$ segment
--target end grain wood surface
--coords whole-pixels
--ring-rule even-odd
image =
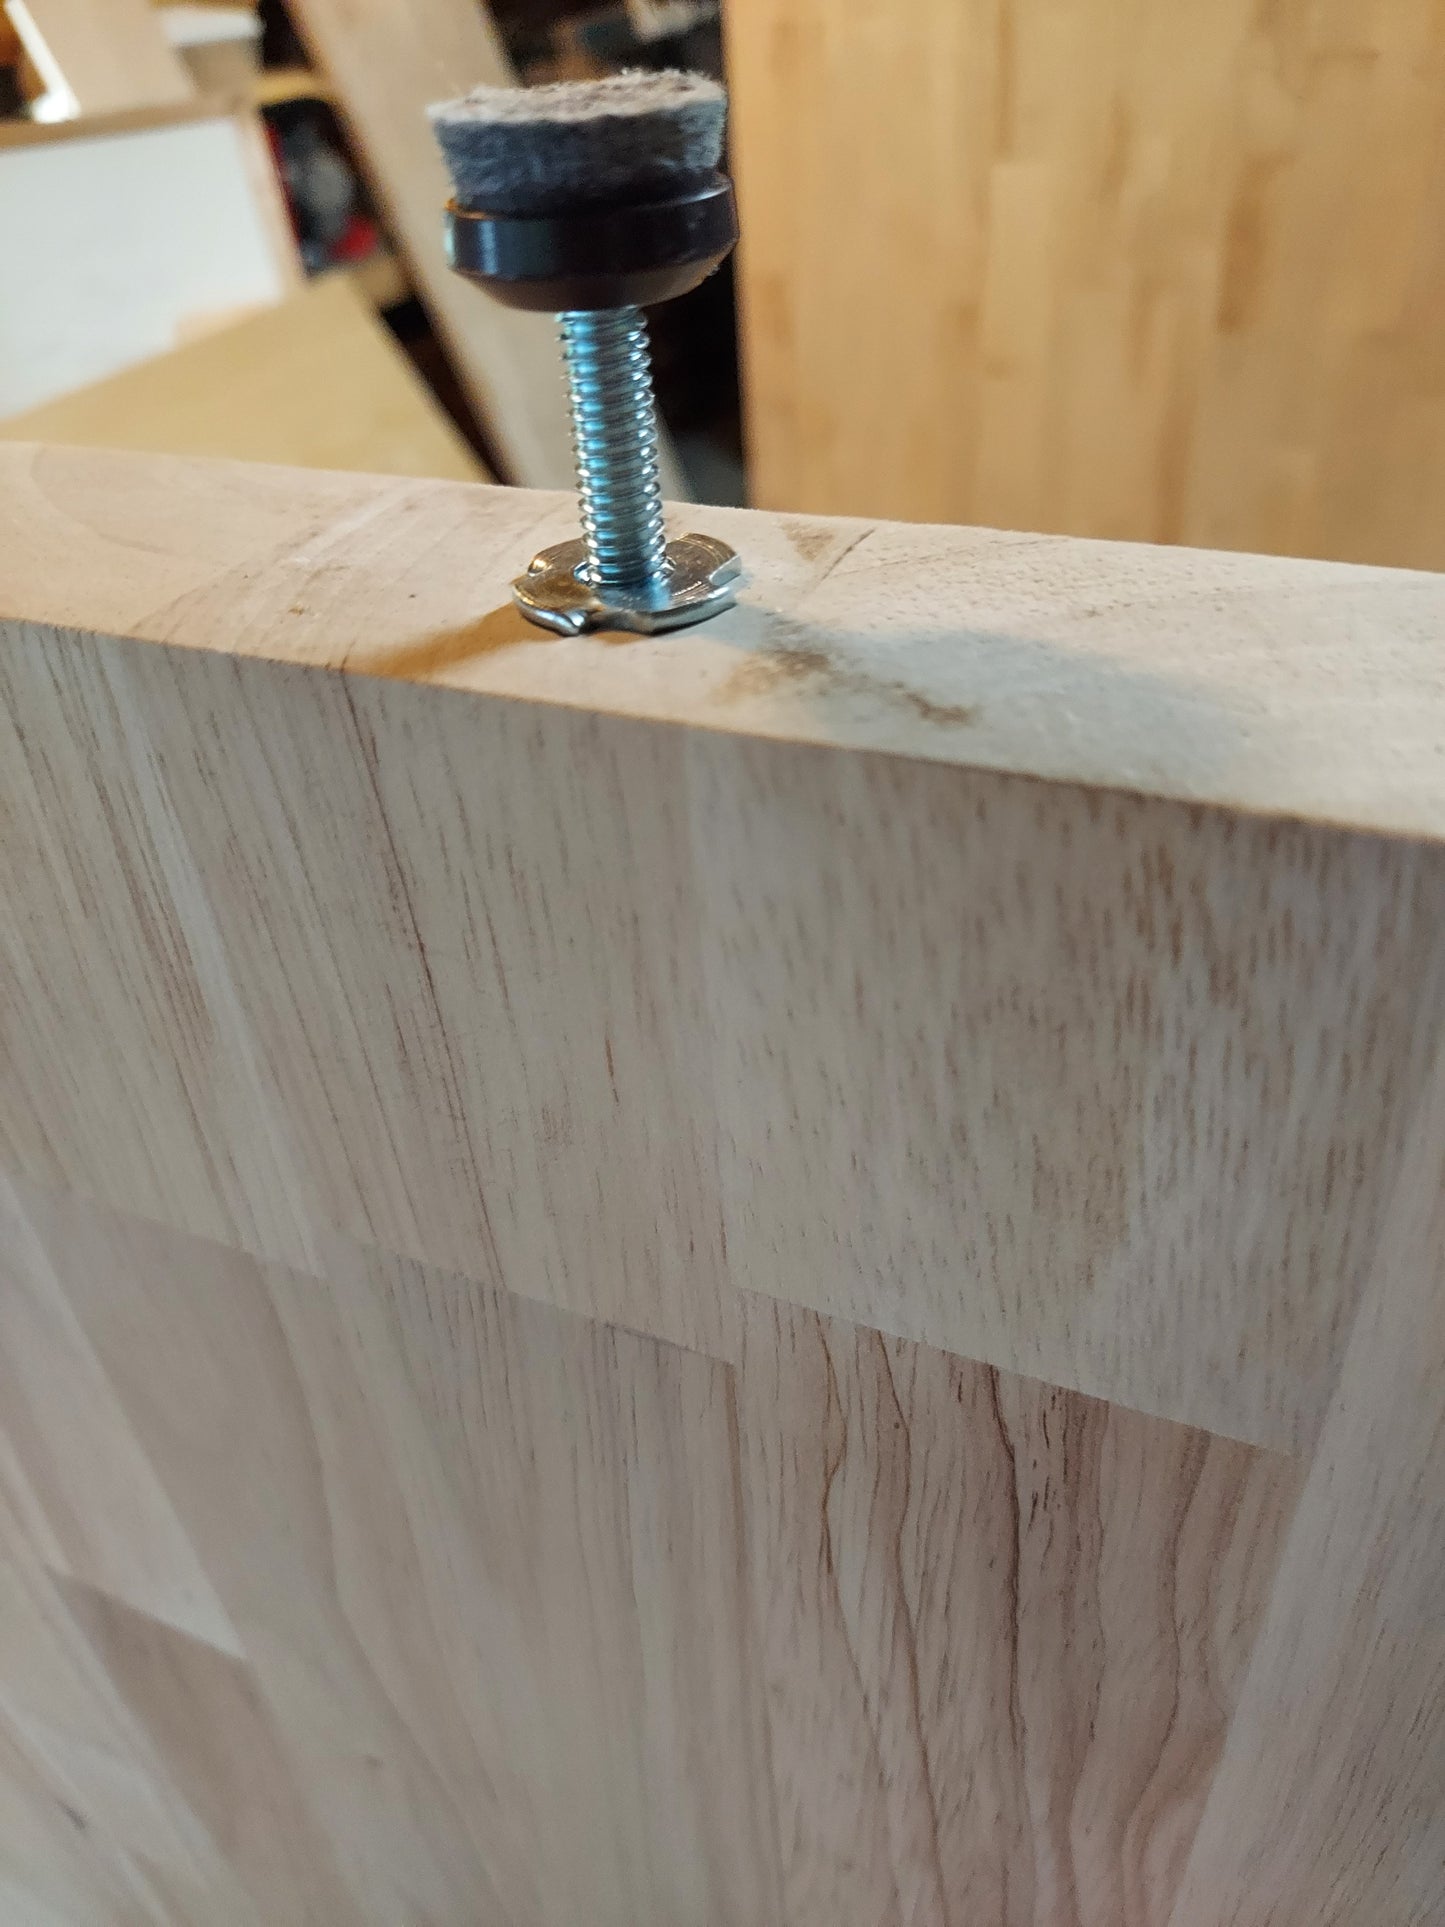
[[[505,598],[517,562],[569,524],[571,504],[514,491],[13,445],[0,449],[0,895],[0,1901],[27,1922],[513,1922],[519,1927],[914,1927],[1425,1927],[1445,1903],[1439,1274],[1445,843],[1445,581],[1387,571],[708,511],[750,565],[740,608],[691,635],[564,641],[524,627]]]

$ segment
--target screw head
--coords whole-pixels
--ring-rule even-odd
[[[582,541],[572,541],[542,550],[513,584],[513,597],[520,611],[532,621],[562,634],[608,629],[651,635],[698,623],[733,605],[741,566],[735,550],[716,538],[690,533],[668,542],[665,554],[666,579],[653,590],[598,589],[584,578],[585,550]]]

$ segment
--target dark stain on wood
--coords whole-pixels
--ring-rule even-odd
[[[803,522],[789,521],[783,522],[783,531],[796,552],[805,562],[818,561],[836,539],[835,532],[827,527],[811,526]]]
[[[975,705],[941,703],[902,681],[873,674],[857,664],[840,661],[810,639],[794,625],[785,626],[798,638],[744,659],[716,693],[718,702],[729,705],[792,685],[812,685],[821,692],[867,696],[909,709],[924,722],[947,727],[967,727],[978,719]]]

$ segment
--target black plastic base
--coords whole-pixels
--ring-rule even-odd
[[[691,290],[719,265],[737,244],[738,228],[732,182],[719,171],[690,176],[672,196],[638,203],[591,203],[566,212],[534,215],[501,214],[449,204],[445,238],[449,263],[457,272],[484,285],[495,299],[515,308],[541,312],[588,311],[655,304]]]

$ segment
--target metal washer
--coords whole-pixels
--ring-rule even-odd
[[[533,558],[525,574],[512,583],[516,605],[528,619],[560,633],[573,635],[590,630],[620,630],[651,635],[701,622],[734,603],[741,562],[732,547],[707,535],[689,534],[670,540],[666,549],[667,578],[655,595],[596,589],[584,578],[585,550],[582,541],[572,541],[543,550]]]

